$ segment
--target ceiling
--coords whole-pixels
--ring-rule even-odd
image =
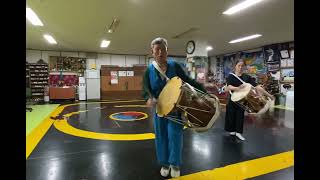
[[[209,56],[251,49],[274,43],[294,41],[294,4],[293,0],[265,0],[245,10],[231,16],[223,15],[222,12],[243,0],[125,0],[27,0],[27,7],[32,8],[44,24],[42,27],[34,26],[26,20],[26,49],[32,49],[70,51],[98,52],[102,53],[146,55],[150,53],[150,43],[154,38],[159,36],[164,37],[168,40],[169,50],[169,55],[186,56],[185,47],[188,40],[198,40],[205,41],[214,48],[209,52]],[[228,44],[230,40],[257,33],[262,34],[262,37],[248,41],[234,44]],[[121,21],[113,34],[107,33],[107,27],[111,24],[114,17]],[[44,32],[52,35],[58,43],[57,45],[49,45],[43,37]],[[105,49],[100,48],[101,39],[106,39],[111,40],[109,47]],[[178,38],[173,37],[186,31],[191,28],[197,28],[197,30]]]

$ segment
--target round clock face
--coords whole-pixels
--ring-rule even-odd
[[[193,41],[189,41],[187,44],[186,48],[186,52],[189,54],[192,54],[194,52],[195,48],[195,42]]]

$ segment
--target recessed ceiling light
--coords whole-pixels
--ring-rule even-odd
[[[253,5],[257,3],[263,1],[261,0],[246,0],[234,6],[223,12],[223,14],[225,14],[230,15],[240,11]]]
[[[46,35],[43,35],[46,40],[51,44],[57,44],[57,43],[54,38],[50,35],[44,34]]]
[[[26,17],[33,25],[38,26],[43,26],[43,24],[34,11],[30,8],[26,8]]]
[[[100,47],[105,48],[109,46],[110,42],[111,41],[106,40],[102,40]]]
[[[212,50],[213,49],[212,46],[207,46],[206,49],[208,51]]]
[[[230,41],[229,43],[235,43],[248,40],[260,37],[261,36],[263,35],[257,34],[253,35],[252,35],[244,37]]]

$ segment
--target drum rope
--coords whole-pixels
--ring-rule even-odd
[[[188,112],[186,111],[182,108],[178,106],[177,107],[179,108],[184,111],[184,112],[188,114],[203,124],[203,122]]]
[[[210,111],[203,110],[199,109],[186,106],[178,105],[177,106],[177,107],[181,107],[185,109],[187,109],[187,108],[195,110],[204,112],[209,113]]]
[[[204,101],[203,102],[208,108],[212,108]],[[204,96],[200,96],[201,99],[203,97],[208,94],[204,94],[203,92]],[[188,89],[185,89],[188,91],[194,93]],[[196,87],[195,89],[197,90]]]
[[[188,123],[183,121],[183,120],[176,118],[173,116],[167,116],[169,115],[165,116],[166,119],[167,117],[167,119],[179,124],[188,126],[189,127],[193,127],[197,126],[200,127],[200,125],[195,123],[189,122]]]

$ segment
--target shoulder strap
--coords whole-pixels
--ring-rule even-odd
[[[228,73],[234,76],[235,77],[244,84],[245,82],[235,74],[233,73]]]
[[[161,69],[156,61],[153,61],[152,63],[154,66],[159,72],[166,80],[167,81],[171,80],[166,76],[166,75]]]
[[[235,74],[230,72],[229,74],[233,75],[235,77],[244,84],[245,82]],[[232,92],[230,91],[229,92],[232,96]]]

